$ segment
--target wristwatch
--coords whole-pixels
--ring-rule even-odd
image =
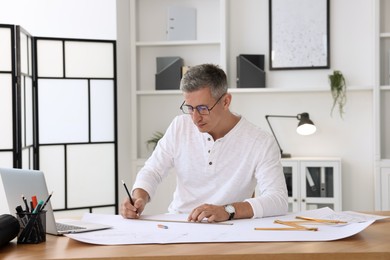
[[[235,213],[235,209],[233,205],[229,204],[224,206],[225,211],[229,214],[229,219],[227,220],[232,220],[234,217]]]

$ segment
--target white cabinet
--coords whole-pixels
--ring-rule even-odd
[[[282,163],[288,191],[289,208],[289,212],[295,212],[325,207],[329,207],[336,211],[342,211],[341,178],[341,160],[337,158],[290,158],[288,159],[282,159]]]
[[[374,91],[374,110],[375,130],[376,128],[375,137],[375,208],[377,210],[390,210],[390,186],[389,182],[390,160],[390,74],[390,1],[386,0],[376,0],[377,38],[377,50],[376,54],[378,67],[378,71]]]
[[[390,209],[390,167],[382,167],[381,170],[381,177],[380,175],[381,183],[381,208],[386,210]]]

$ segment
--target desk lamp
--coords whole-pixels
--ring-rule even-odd
[[[281,115],[266,115],[265,117],[273,135],[274,136],[281,153],[281,157],[284,158],[290,158],[292,154],[288,154],[284,153],[278,141],[271,125],[268,118],[270,117],[289,118],[295,118],[300,121],[299,122],[296,130],[298,134],[303,135],[310,135],[316,132],[316,127],[312,121],[310,120],[309,115],[309,114],[305,112],[295,116]]]

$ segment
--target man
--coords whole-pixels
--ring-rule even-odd
[[[171,168],[175,167],[177,178],[177,186],[171,203],[169,207],[169,212],[176,213],[189,213],[187,221],[201,221],[205,219],[210,222],[244,218],[255,218],[286,214],[288,206],[286,185],[280,160],[280,152],[273,136],[247,121],[242,117],[233,113],[229,109],[232,97],[228,91],[226,74],[219,67],[209,64],[203,64],[189,69],[182,79],[180,88],[183,92],[184,100],[180,108],[184,114],[175,118],[157,145],[153,153],[139,172],[133,187],[132,196],[135,205],[132,205],[127,197],[121,205],[121,215],[125,218],[139,218],[147,203],[153,196],[159,183],[165,178]],[[257,197],[251,198],[257,184],[261,194]]]

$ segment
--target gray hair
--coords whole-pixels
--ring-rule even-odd
[[[193,92],[207,87],[210,89],[212,97],[216,99],[220,98],[223,94],[227,93],[228,88],[227,83],[227,78],[225,73],[219,66],[211,64],[203,64],[191,67],[190,67],[181,80],[180,88],[184,93]]]

